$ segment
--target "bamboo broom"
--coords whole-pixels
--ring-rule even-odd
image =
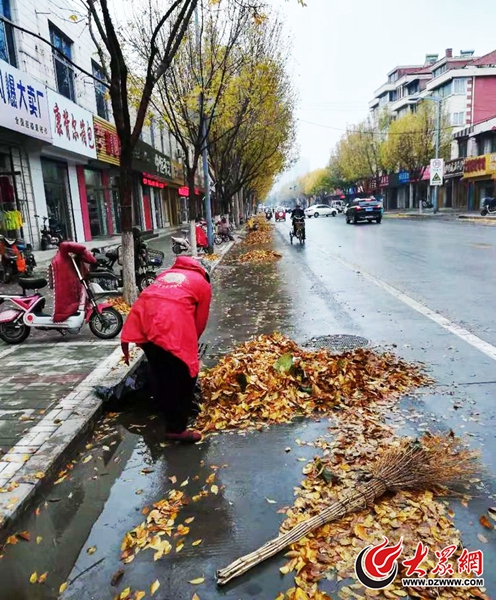
[[[420,440],[402,440],[400,445],[386,452],[373,468],[367,482],[358,489],[358,486],[343,499],[335,502],[315,516],[300,523],[289,531],[266,543],[259,549],[238,559],[225,568],[217,571],[217,584],[222,585],[239,576],[258,564],[278,553],[289,545],[298,541],[317,528],[331,521],[339,519],[348,514],[372,505],[374,501],[388,491],[432,489],[441,486],[449,487],[460,483],[480,470],[475,453],[464,448],[454,436],[433,436],[428,434]]]

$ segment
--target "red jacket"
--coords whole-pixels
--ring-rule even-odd
[[[181,360],[188,366],[191,377],[197,377],[199,370],[198,341],[204,330],[208,320],[211,297],[211,287],[205,276],[205,271],[195,259],[181,255],[176,260],[172,268],[160,274],[152,285],[146,288],[139,296],[126,320],[121,337],[125,355],[129,342],[141,345],[149,341],[161,347]]]
[[[51,262],[51,276],[53,279],[54,297],[53,320],[56,323],[65,321],[67,319],[77,311],[81,300],[82,286],[71,259],[70,254],[76,255],[76,261],[81,272],[84,276],[87,270],[84,263],[93,264],[97,262],[95,257],[83,245],[71,242],[61,242],[57,253]]]

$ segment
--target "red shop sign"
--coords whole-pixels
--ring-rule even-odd
[[[180,196],[184,196],[185,197],[189,196],[189,189],[187,186],[183,186],[179,188],[178,192]],[[195,194],[197,195],[201,194],[200,193],[198,188],[195,188]]]
[[[152,175],[146,174],[148,173],[143,173],[142,176],[142,181],[143,185],[157,188],[162,189],[167,186],[167,183],[160,179]]]

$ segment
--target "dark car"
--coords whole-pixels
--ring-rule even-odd
[[[379,201],[372,198],[367,198],[365,199],[356,199],[350,203],[345,212],[346,217],[346,221],[348,224],[352,223],[356,224],[360,221],[368,221],[370,222],[374,220],[378,223],[381,223],[382,217],[382,207]]]

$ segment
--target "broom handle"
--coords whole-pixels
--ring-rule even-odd
[[[238,559],[225,568],[217,572],[217,585],[224,585],[232,579],[241,575],[253,567],[276,554],[291,544],[297,542],[310,532],[330,521],[340,518],[349,512],[362,508],[376,497],[385,492],[385,485],[375,481],[373,487],[369,484],[364,492],[354,492],[342,500],[334,503],[315,516],[302,522],[284,534],[267,542],[257,550]]]

